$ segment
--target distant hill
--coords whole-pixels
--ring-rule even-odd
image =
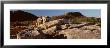
[[[64,18],[68,19],[77,17],[80,18],[87,17],[85,16],[79,12],[66,12],[68,13],[64,13],[63,15],[56,16],[52,16],[52,19],[56,19],[54,20]]]
[[[18,10],[16,11],[10,11],[10,20],[11,22],[20,21],[32,21],[37,19],[38,17],[30,13],[22,11],[23,10]]]
[[[79,12],[68,12],[64,14],[67,16],[73,16],[78,17],[85,16]]]

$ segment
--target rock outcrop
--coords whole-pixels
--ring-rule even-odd
[[[45,30],[43,30],[41,31],[45,34],[50,34],[51,35],[56,33],[57,29],[57,27],[55,26],[52,27]]]
[[[14,11],[16,12],[11,12],[11,16],[15,16],[17,19],[13,20],[14,18],[15,17],[11,17],[11,26],[10,30],[11,30],[10,32],[11,38],[22,39],[100,39],[101,37],[101,29],[100,18],[99,20],[98,18],[99,22],[98,22],[95,20],[98,20],[95,18],[91,18],[94,20],[90,21],[90,18],[81,18],[83,20],[84,19],[85,19],[82,23],[81,20],[78,20],[79,21],[81,23],[73,23],[71,22],[78,21],[76,20],[73,21],[72,19],[76,19],[74,18],[77,17],[77,19],[81,19],[79,18],[82,17],[86,17],[79,12],[69,12],[64,15],[60,16],[57,16],[60,18],[54,17],[58,19],[56,19],[50,20],[50,16],[49,18],[48,16],[42,17],[36,17],[33,15],[32,15],[29,13],[21,11]],[[86,22],[85,20],[88,19],[86,20],[91,22]],[[18,16],[19,15],[21,16],[18,18],[17,18]],[[24,16],[24,18],[23,18],[22,18],[23,14]],[[30,15],[33,17],[28,17]],[[92,21],[96,21],[97,22],[95,23],[96,22],[92,22]],[[18,25],[13,25],[13,24],[17,24]],[[20,19],[19,21],[17,20]],[[24,19],[25,20],[21,20],[23,19]],[[17,13],[18,15],[16,15]],[[24,14],[25,14],[26,14],[25,16]],[[52,19],[52,16],[51,18]],[[32,23],[33,22],[35,23]]]
[[[60,25],[64,23],[64,20],[62,19],[58,19],[60,20],[56,20],[48,22],[47,22],[38,26],[38,28],[44,29],[51,28],[49,27]]]
[[[95,39],[95,38],[99,39],[100,37],[100,30],[101,30],[99,26],[92,24],[88,23],[76,24],[63,24],[62,20],[63,21],[65,20],[59,19],[60,20],[56,20],[44,23],[45,24],[38,25],[40,26],[33,29],[28,30],[30,29],[26,29],[22,31],[18,34],[18,39],[21,38],[26,38],[24,37],[39,39],[52,38],[50,39],[54,38],[52,39],[57,39],[58,37],[59,35],[59,37],[62,36],[62,38],[73,39]]]

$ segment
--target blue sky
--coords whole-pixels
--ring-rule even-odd
[[[84,15],[90,17],[88,16],[99,17],[101,16],[101,10],[99,9],[70,9],[72,10],[68,9],[69,10],[65,9],[67,10],[63,9],[59,9],[58,11],[58,9],[54,10],[56,9],[50,10],[45,10],[47,9],[41,10],[35,9],[37,10],[23,10],[23,11],[31,13],[37,16],[52,16],[61,15],[65,13],[66,12],[80,12]]]

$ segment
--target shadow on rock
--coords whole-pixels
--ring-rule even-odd
[[[66,35],[65,37],[64,34],[57,35],[53,35],[45,34],[47,40],[48,39],[67,39]]]

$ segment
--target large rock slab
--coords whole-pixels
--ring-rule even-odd
[[[54,26],[45,30],[43,30],[41,31],[45,34],[49,34],[50,35],[55,34],[57,30],[57,26]]]
[[[74,29],[68,29],[59,31],[59,34],[65,34],[63,35],[67,37],[67,39],[100,39],[101,36],[100,35],[101,31],[99,30],[92,30],[94,31],[88,30],[83,30],[76,28],[72,28]]]
[[[38,28],[45,29],[49,28],[53,26],[60,25],[64,23],[64,20],[62,19],[58,19],[60,20],[56,20],[48,22],[47,22],[38,26]]]
[[[88,30],[93,30],[100,29],[100,26],[92,25],[88,25],[90,26],[84,26],[79,29]]]

